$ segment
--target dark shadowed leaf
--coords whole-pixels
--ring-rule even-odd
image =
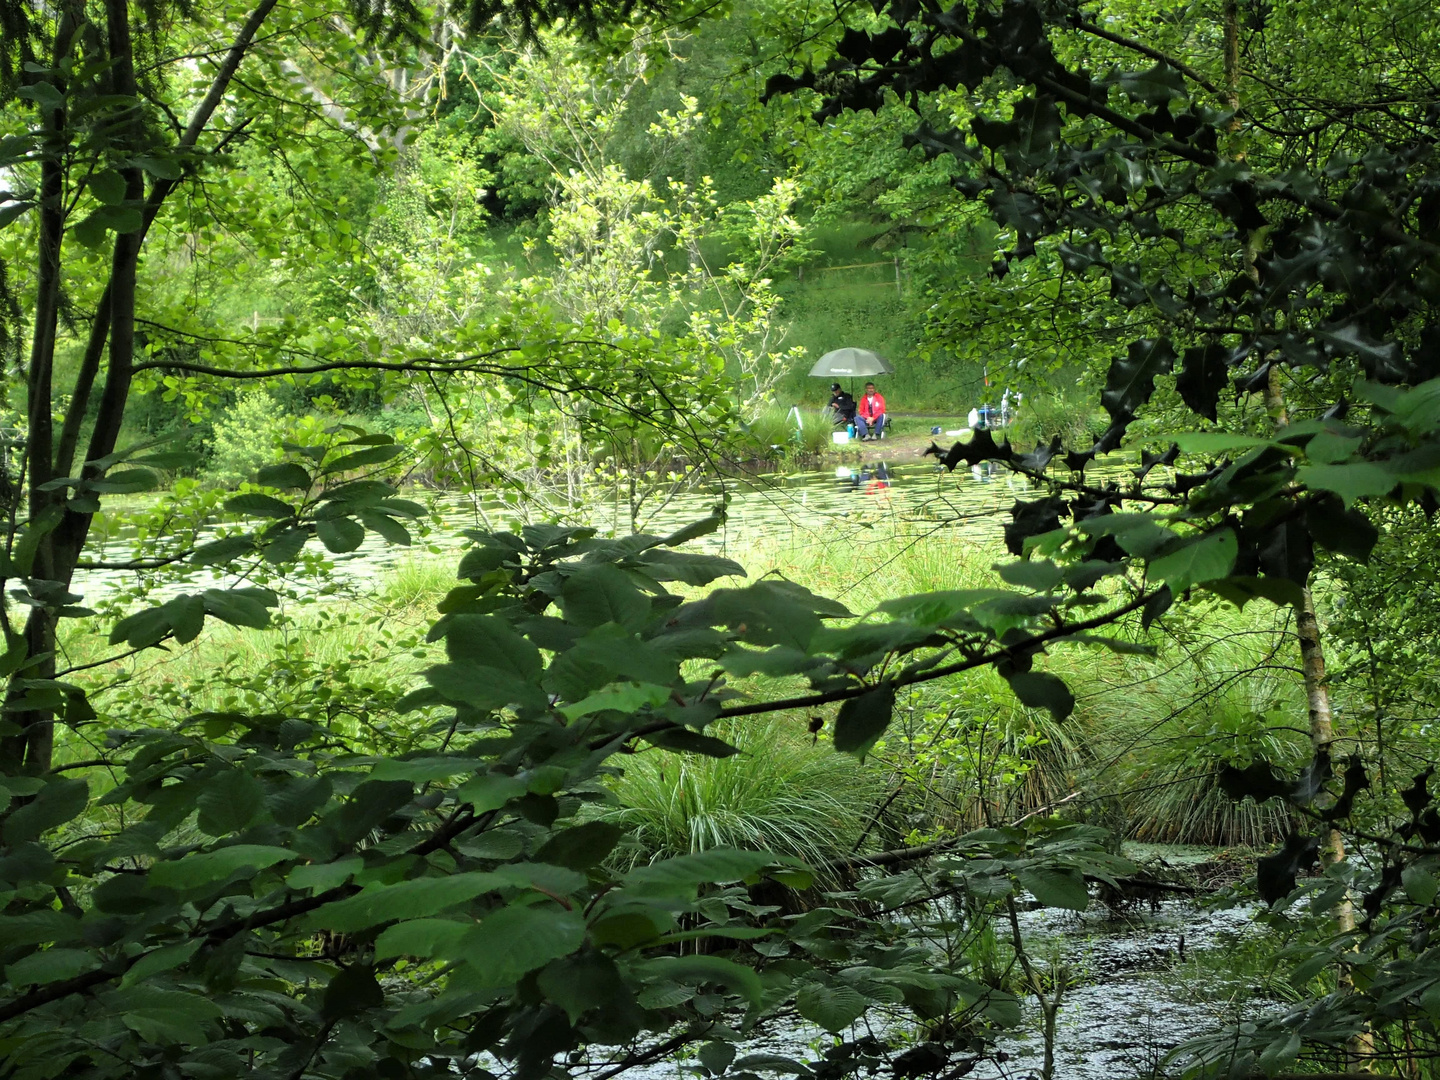
[[[1319,838],[1291,833],[1286,839],[1280,851],[1257,860],[1257,885],[1260,896],[1267,903],[1273,903],[1284,898],[1296,888],[1296,875],[1314,865],[1318,855]]]
[[[1112,361],[1101,397],[1102,405],[1118,424],[1128,423],[1139,407],[1147,402],[1153,393],[1155,378],[1171,370],[1176,354],[1167,338],[1134,341],[1129,345],[1126,356]]]
[[[455,946],[456,958],[465,960],[486,985],[505,986],[533,970],[578,950],[584,944],[586,932],[585,922],[579,912],[547,907],[508,906],[492,913],[465,934]]]
[[[1228,363],[1229,351],[1217,343],[1205,346],[1185,349],[1181,370],[1176,379],[1176,387],[1186,405],[1194,412],[1214,422],[1217,418],[1217,407],[1220,394],[1227,387],[1229,371]]]
[[[255,516],[282,519],[295,516],[295,509],[290,505],[272,496],[253,492],[233,497],[225,503],[226,510],[234,514],[245,516]]]
[[[645,734],[644,739],[653,745],[674,751],[693,753],[715,758],[724,758],[732,756],[740,752],[737,748],[722,740],[684,727],[673,727]]]
[[[1073,712],[1075,701],[1073,695],[1062,679],[1052,674],[1035,671],[1001,671],[1013,691],[1024,706],[1031,708],[1043,708],[1049,711],[1056,720],[1064,720]]]
[[[73,819],[84,811],[88,802],[88,784],[83,779],[69,778],[55,778],[47,781],[32,800],[12,812],[4,822],[3,835],[7,845],[15,845],[38,837],[47,831]]]
[[[594,821],[557,832],[532,856],[538,862],[555,864],[578,870],[587,869],[600,863],[623,837],[623,830],[608,822]]]
[[[1268,764],[1263,762],[1254,762],[1242,768],[1227,763],[1221,766],[1217,774],[1217,782],[1223,792],[1231,798],[1237,800],[1249,796],[1257,802],[1263,802],[1272,798],[1288,799],[1293,788],[1293,783],[1276,775]]]
[[[258,484],[283,490],[307,490],[312,482],[310,475],[301,465],[291,462],[262,467],[255,478]]]
[[[264,810],[264,786],[256,777],[242,769],[229,769],[214,776],[207,777],[197,798],[199,813],[197,824],[200,830],[212,836],[219,837],[244,830]]]
[[[678,957],[663,957],[643,963],[638,967],[646,978],[676,982],[685,985],[700,985],[711,983],[722,985],[744,999],[752,1006],[758,1005],[763,997],[763,986],[757,973],[751,968],[714,956],[695,955]]]
[[[326,475],[334,475],[386,462],[398,456],[404,450],[399,444],[392,444],[376,446],[346,454],[327,463],[323,470]]]
[[[734,1045],[727,1042],[714,1041],[704,1044],[697,1053],[701,1063],[711,1074],[719,1075],[725,1072],[736,1057],[736,1050]],[[802,1008],[802,1015],[806,1015]]]
[[[367,966],[358,964],[344,969],[331,980],[326,988],[321,1007],[321,1014],[327,1021],[356,1015],[370,1009],[378,1008],[385,1003],[385,995],[372,970]]]
[[[157,862],[149,870],[149,880],[156,885],[177,889],[189,889],[224,880],[242,869],[260,870],[285,861],[298,858],[297,853],[284,848],[262,845],[238,844],[186,856],[181,860]]]
[[[863,756],[884,733],[892,717],[895,699],[894,687],[887,683],[842,703],[836,718],[833,739],[837,750]]]
[[[1346,508],[1339,499],[1327,499],[1318,506],[1307,510],[1306,523],[1314,542],[1328,550],[1360,562],[1367,560],[1379,537],[1379,532],[1364,514],[1357,510]]]

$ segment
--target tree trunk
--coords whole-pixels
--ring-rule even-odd
[[[1305,586],[1296,612],[1302,674],[1307,702],[1310,739],[1314,755],[1328,754],[1335,737],[1328,691],[1322,639],[1311,590]],[[1226,0],[1223,11],[1225,86],[1227,105],[1237,113],[1228,128],[1234,136],[1242,126],[1238,115],[1240,66],[1237,0]],[[1271,364],[1264,390],[1264,403],[1273,427],[1278,429],[1288,425],[1288,412],[1280,379],[1281,367]],[[1332,826],[1321,837],[1320,857],[1322,866],[1329,866],[1346,860],[1343,835]],[[1348,1048],[1351,1067],[1362,1067],[1365,1060],[1373,1054],[1373,1038],[1366,1032],[1351,1038]],[[1242,259],[1246,274],[1258,285],[1259,275],[1255,261],[1260,239],[1253,231],[1243,236]],[[1355,927],[1353,904],[1347,896],[1335,908],[1335,926],[1340,933],[1350,933]],[[1349,971],[1342,967],[1337,976],[1338,987],[1345,990],[1354,986]],[[1244,159],[1243,150],[1236,150],[1235,159]]]
[[[65,505],[65,492],[40,490],[50,479],[71,474],[92,391],[108,344],[108,362],[85,462],[101,459],[116,450],[133,377],[138,262],[145,235],[177,181],[157,180],[146,198],[143,171],[134,167],[120,169],[129,202],[145,205],[139,230],[115,236],[109,281],[96,310],[72,398],[58,441],[54,438],[52,372],[57,333],[64,217],[64,176],[57,159],[42,164],[40,231],[35,325],[28,376],[27,480],[31,523],[43,522]],[[118,114],[113,131],[121,159],[129,159],[142,142],[128,0],[105,0],[110,94],[137,102]],[[261,0],[243,23],[177,145],[179,152],[194,151],[258,32],[278,0]],[[70,586],[93,516],[66,508],[60,521],[38,546],[32,576]],[[33,710],[10,714],[20,732],[0,739],[0,767],[45,772],[52,766],[54,710]],[[55,677],[55,619],[41,608],[32,608],[23,633],[30,662],[22,676],[28,679]],[[77,22],[67,7],[57,30],[54,54],[56,61],[68,54]],[[63,137],[64,117],[60,109],[42,113],[42,129],[55,141]],[[82,476],[95,478],[102,470],[82,465]],[[13,702],[22,692],[12,683],[6,699]],[[138,147],[123,145],[133,135]]]
[[[61,282],[61,260],[65,225],[63,156],[66,122],[64,106],[41,109],[42,146],[45,152],[41,165],[34,325],[27,369],[27,423],[26,458],[27,509],[32,530],[47,520],[50,508],[58,502],[57,493],[41,490],[52,479],[53,423],[52,413],[53,365],[57,335]],[[8,718],[19,730],[0,739],[0,768],[18,769],[35,759],[49,763],[53,720],[49,711],[12,711]],[[26,678],[53,677],[53,620],[42,608],[32,608],[23,632],[28,657],[50,657],[25,670]],[[77,21],[68,5],[59,17],[52,53],[52,69],[69,55]],[[39,544],[28,576],[55,581],[53,559],[48,542]],[[12,685],[5,697],[11,705],[25,692]],[[47,79],[63,94],[64,82],[51,73]]]

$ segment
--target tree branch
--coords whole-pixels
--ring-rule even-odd
[[[1091,22],[1080,20],[1075,23],[1076,28],[1156,60],[1170,65],[1211,93],[1222,96],[1222,91],[1201,73],[1184,62],[1151,47],[1141,42],[1107,30]]]

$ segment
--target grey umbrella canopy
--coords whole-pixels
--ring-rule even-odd
[[[888,361],[871,350],[847,347],[828,352],[821,357],[810,370],[809,375],[817,377],[852,376],[870,376],[894,373],[894,368]]]

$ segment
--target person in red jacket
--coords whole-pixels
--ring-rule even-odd
[[[884,397],[876,390],[874,382],[866,384],[864,394],[858,403],[856,415],[857,433],[861,440],[881,439],[886,419],[886,405]]]

